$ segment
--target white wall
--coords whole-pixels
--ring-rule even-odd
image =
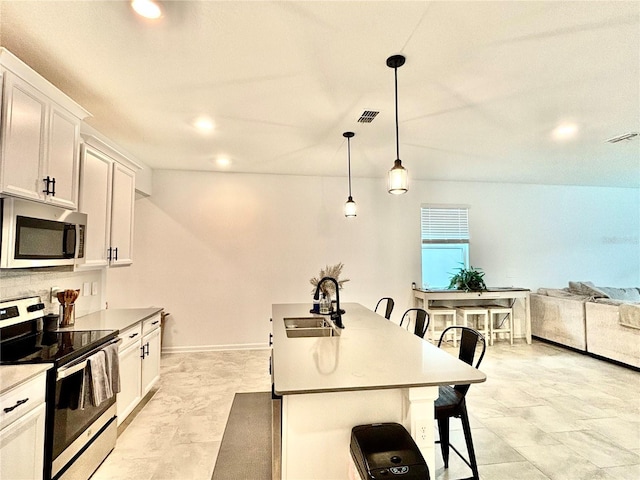
[[[334,178],[169,171],[154,171],[153,196],[136,200],[134,266],[107,270],[107,300],[111,307],[163,306],[170,314],[164,339],[167,348],[264,345],[268,339],[271,303],[312,301],[310,280],[324,265],[344,262],[344,276],[351,279],[341,293],[341,300],[358,302],[372,308],[381,296],[392,296],[396,301],[395,319],[411,304],[410,282],[420,283],[420,204],[425,203],[470,205],[471,265],[484,268],[488,286],[563,287],[570,280],[590,280],[599,285],[622,286],[640,285],[640,189],[624,189],[477,183],[412,182],[409,193],[398,197],[387,194],[383,180],[363,179],[353,180],[353,193],[358,206],[358,217],[346,220],[341,211],[347,195],[347,179]]]

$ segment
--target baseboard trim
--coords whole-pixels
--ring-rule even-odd
[[[180,346],[174,347],[162,347],[162,354],[181,353],[210,352],[217,351],[247,350],[267,350],[271,348],[265,343],[256,343],[254,344],[239,344],[217,345]]]

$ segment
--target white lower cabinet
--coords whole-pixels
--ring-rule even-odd
[[[161,330],[161,314],[159,313],[122,331],[119,336],[122,340],[119,350],[120,383],[121,389],[117,396],[117,406],[118,426],[122,423],[157,382],[160,376]]]
[[[2,412],[0,438],[0,478],[16,480],[29,479],[42,479],[43,475],[44,442],[45,436],[45,373],[0,396],[0,403],[3,407]]]
[[[142,339],[141,330],[141,324],[138,324],[124,331],[119,335],[122,341],[119,352],[120,386],[121,390],[117,396],[117,408],[118,426],[122,423],[138,404],[142,398],[141,391],[141,343]]]
[[[160,377],[160,369],[161,333],[160,327],[161,325],[161,316],[159,314],[143,322],[142,359],[142,391],[144,395],[150,391],[152,387],[156,384]]]

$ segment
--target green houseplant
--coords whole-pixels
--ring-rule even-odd
[[[487,289],[483,279],[485,273],[479,268],[470,267],[468,270],[463,266],[452,276],[448,288],[467,291],[482,291]]]

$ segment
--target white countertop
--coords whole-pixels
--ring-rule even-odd
[[[108,309],[106,309],[85,316],[76,318],[74,325],[70,327],[60,328],[59,331],[94,330],[117,330],[121,331],[162,311],[163,307],[151,307],[147,308]]]
[[[287,338],[283,318],[315,316],[309,313],[312,304],[307,304],[276,304],[272,306],[273,332],[273,377],[275,392],[280,395],[321,392],[428,386],[451,384],[479,383],[486,380],[486,375],[394,323],[358,304],[347,303],[341,306],[347,311],[342,317],[345,328],[340,331],[342,335],[333,337]]]
[[[14,365],[4,365],[0,366],[0,395],[11,389],[27,381],[41,373],[51,368],[54,365],[51,363],[42,363],[38,364]]]

